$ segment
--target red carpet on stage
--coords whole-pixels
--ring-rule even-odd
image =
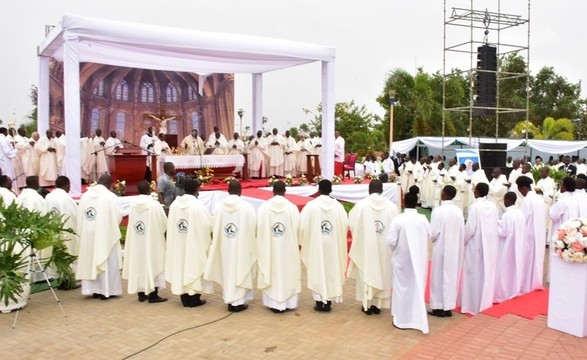
[[[515,315],[529,319],[533,319],[539,315],[547,315],[548,303],[548,297],[549,291],[546,289],[531,292],[499,304],[495,304],[490,308],[482,312],[482,314],[494,317],[499,318],[507,314]],[[430,280],[431,262],[429,261],[427,280],[425,292],[425,300],[428,304],[430,301]],[[460,313],[460,307],[454,310]],[[473,316],[469,314],[465,314],[463,315]]]
[[[241,190],[243,196],[253,197],[258,199],[267,200],[273,197],[272,191],[263,190],[256,188],[249,188]],[[300,211],[304,207],[306,203],[314,198],[307,197],[288,194],[286,192],[285,196],[288,200],[298,207]]]

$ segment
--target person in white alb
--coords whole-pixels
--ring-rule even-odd
[[[111,156],[117,153],[120,149],[124,148],[124,146],[122,142],[117,137],[117,132],[115,131],[111,131],[110,133],[110,137],[106,140],[105,145],[105,149],[106,155]]]
[[[120,242],[121,235],[119,225],[122,218],[118,197],[111,191],[112,179],[110,175],[106,174],[100,177],[97,184],[88,188],[81,198],[79,207],[77,232],[80,237],[78,261],[76,272],[76,279],[82,280],[82,295],[91,295],[95,298],[107,300],[113,296],[118,296],[122,294],[122,285],[120,271],[119,260],[122,256]]]
[[[267,174],[269,176],[284,176],[284,155],[285,141],[282,135],[278,133],[278,129],[274,128],[271,135],[266,138],[268,146],[267,148],[269,160]]]
[[[11,144],[7,139],[8,131],[6,127],[0,127],[0,169],[2,170],[2,174],[9,176],[12,180],[15,176],[14,171],[13,159],[17,156],[17,151]]]
[[[105,145],[106,145],[105,139],[102,136],[102,129],[96,129],[95,134],[93,138],[93,145],[94,145],[92,154],[95,158],[95,167],[94,171],[95,175],[95,178],[99,178],[101,175],[109,173],[106,157]]]
[[[291,135],[290,131],[286,129],[284,140],[284,175],[288,175],[297,176],[297,171],[296,162],[297,154],[299,150],[297,144],[295,140]]]
[[[227,153],[228,149],[228,144],[226,139],[224,135],[220,133],[220,130],[218,126],[214,126],[214,132],[210,135],[206,144],[206,149],[213,149],[212,154],[215,155],[223,155]]]
[[[165,140],[166,134],[161,132],[158,134],[158,138],[155,143],[153,148],[157,156],[164,155],[171,155],[171,150],[169,145]]]
[[[267,149],[268,146],[266,140],[262,136],[262,130],[257,131],[256,137],[249,142],[249,152],[248,159],[249,173],[252,178],[257,178],[266,177],[267,173],[268,161],[266,161],[267,157],[266,155],[268,150]]]
[[[278,181],[273,184],[273,197],[265,202],[259,207],[257,215],[257,238],[258,288],[263,291],[263,305],[267,306],[273,313],[280,313],[297,308],[301,289],[301,266],[298,241],[300,215],[297,207],[284,197],[286,190],[285,182]]]
[[[58,175],[57,154],[57,143],[54,138],[53,130],[47,130],[45,135],[38,140],[35,145],[35,149],[39,156],[39,175],[40,186],[53,186]]]
[[[7,175],[0,175],[0,198],[4,207],[9,207],[12,203],[16,201],[16,194],[12,190],[12,179]]]
[[[346,272],[347,277],[356,279],[356,299],[361,302],[363,312],[368,315],[380,313],[380,309],[390,307],[390,301],[392,284],[391,261],[391,250],[386,242],[386,235],[392,221],[397,214],[397,206],[382,195],[383,189],[383,183],[379,180],[372,180],[369,185],[369,196],[357,203],[349,213],[349,223],[353,239],[349,253],[349,262]]]
[[[159,303],[167,301],[167,298],[160,297],[158,293],[159,289],[165,288],[165,235],[167,220],[165,213],[160,203],[150,195],[150,186],[148,181],[142,180],[136,185],[139,193],[131,207],[129,217],[125,245],[125,253],[122,272],[122,277],[128,280],[128,294],[138,293],[138,302]]]
[[[185,137],[180,143],[179,148],[187,155],[203,155],[205,151],[204,141],[198,136],[198,130],[193,128],[191,134]]]
[[[240,137],[238,132],[234,132],[232,140],[231,138],[227,143],[228,149],[228,154],[231,155],[243,154],[245,149],[245,145],[243,141]]]
[[[505,175],[501,174],[501,170],[499,167],[495,167],[492,172],[492,179],[489,183],[489,192],[487,197],[491,202],[495,204],[498,211],[498,215],[500,216],[504,213],[505,209],[504,200],[504,195],[507,193],[508,189],[507,185],[508,183]]]
[[[335,131],[334,151],[335,171],[335,175],[339,176],[343,176],[344,170],[345,148],[345,140],[341,135],[339,131]]]
[[[430,315],[441,317],[452,317],[452,310],[456,308],[463,262],[464,250],[464,235],[465,225],[462,210],[452,202],[458,190],[452,185],[446,185],[441,192],[441,204],[432,211],[430,223],[430,235],[433,245],[430,280]]]
[[[413,185],[404,197],[405,211],[393,219],[386,240],[392,251],[392,259],[393,283],[391,312],[394,326],[400,329],[417,329],[428,335],[429,330],[425,300],[426,279],[428,266],[428,245],[430,226],[427,218],[416,210],[419,189]]]
[[[297,160],[296,165],[298,174],[307,174],[308,170],[308,159],[307,155],[312,154],[314,150],[311,141],[303,134],[299,137],[300,139],[297,144],[297,147],[299,150],[297,154]]]

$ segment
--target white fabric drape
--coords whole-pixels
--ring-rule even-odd
[[[45,134],[46,130],[49,129],[49,91],[38,91],[38,107],[37,122],[38,130],[41,136]],[[41,56],[39,58],[39,89],[48,89],[50,80],[49,61],[49,57]],[[27,134],[29,137],[33,134]]]
[[[574,141],[552,140],[528,140],[528,146],[542,152],[553,154],[564,154],[574,152],[587,147],[587,141]]]
[[[262,74],[252,74],[252,102],[253,126],[252,130],[254,135],[256,135],[257,131],[263,129],[263,125],[262,120],[263,114],[262,91],[263,87],[262,78]]]
[[[80,116],[81,112],[80,105],[80,73],[79,42],[77,37],[64,35],[65,39],[64,80],[65,130],[67,134],[66,141],[67,156],[65,160],[65,172],[68,176],[71,182],[70,194],[73,196],[80,196],[82,192],[81,181],[81,147],[79,133],[80,135]],[[43,90],[48,92],[48,88]]]
[[[335,137],[334,133],[335,118],[334,109],[335,111],[334,88],[334,61],[322,61],[322,135],[321,142],[322,146],[320,159],[322,176],[327,179],[333,178],[334,173],[334,143]]]

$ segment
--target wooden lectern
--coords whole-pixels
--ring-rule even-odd
[[[118,180],[126,182],[125,189],[125,193],[128,195],[133,195],[138,194],[137,183],[145,179],[145,175],[147,160],[147,155],[129,154],[116,154],[118,155],[109,156],[109,170],[114,182]],[[153,181],[157,179],[156,168],[156,157],[151,155],[151,161],[153,165],[151,167]]]

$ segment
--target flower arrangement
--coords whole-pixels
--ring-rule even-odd
[[[331,180],[333,185],[336,185],[341,183],[342,182],[342,178],[339,176],[335,176],[337,175],[333,176],[332,180]]]
[[[353,178],[353,182],[356,184],[358,184],[362,183],[363,179],[361,176],[356,176]]]
[[[377,179],[379,178],[378,175],[373,174],[369,173],[367,174],[365,174],[365,178],[371,180]]]
[[[227,184],[228,184],[232,181],[238,181],[238,179],[236,179],[236,178],[232,176],[230,176],[226,177],[223,181]]]
[[[313,178],[313,183],[317,184],[321,181],[323,180],[322,176],[318,175]]]
[[[204,170],[200,169],[196,170],[196,179],[202,184],[209,184],[212,180],[214,177],[214,172],[211,168],[207,167]]]
[[[268,184],[271,186],[273,186],[274,183],[280,180],[275,176],[271,176],[268,180]]]
[[[293,183],[293,178],[291,174],[287,174],[285,177],[284,182],[287,186],[291,186]]]
[[[125,184],[126,184],[125,180],[119,181],[121,180],[116,180],[112,188],[114,193],[118,196],[124,196],[125,192]]]
[[[577,219],[569,220],[562,224],[557,231],[557,235],[554,244],[555,251],[559,257],[565,261],[583,263],[587,263],[587,218],[579,218]]]
[[[298,181],[298,185],[303,186],[303,185],[307,185],[308,183],[308,181],[306,175],[303,175],[303,174],[299,177]]]

